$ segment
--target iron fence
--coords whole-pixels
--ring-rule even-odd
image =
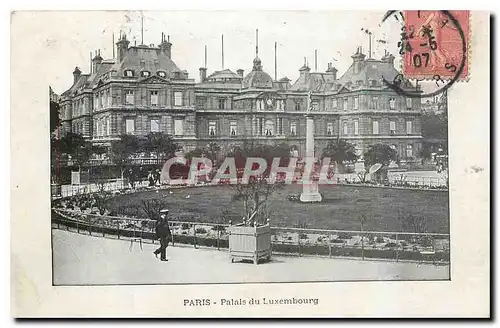
[[[449,234],[435,233],[419,233],[403,232],[359,231],[302,228],[271,227],[271,241],[273,253],[301,256],[309,255],[336,258],[340,257],[366,259],[379,259],[391,261],[412,261],[440,263],[448,264],[450,260],[450,243]],[[155,221],[148,219],[106,216],[69,210],[52,209],[52,224],[53,228],[95,236],[125,240],[130,241],[130,248],[136,241],[142,248],[142,243],[157,243],[154,230]],[[221,223],[170,220],[169,224],[172,232],[172,244],[192,245],[196,249],[200,247],[211,247],[220,250],[229,248],[229,225]]]

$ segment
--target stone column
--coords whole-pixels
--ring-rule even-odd
[[[308,173],[312,171],[311,165],[313,169],[315,164],[314,153],[314,120],[309,111],[306,115],[306,154],[305,158],[306,164],[304,174],[308,176]],[[300,196],[300,202],[322,202],[322,197],[318,190],[318,182],[312,180],[312,178],[308,181],[303,181],[303,191]]]

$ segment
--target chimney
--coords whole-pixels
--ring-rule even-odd
[[[100,48],[96,53],[94,58],[92,60],[93,72],[97,72],[99,67],[101,64],[103,60],[103,59],[100,55]]]
[[[304,64],[299,70],[300,74],[300,78],[305,78],[307,80],[309,79],[310,69],[307,64],[307,60],[304,56]]]
[[[393,66],[394,66],[394,63],[395,57],[391,54],[387,52],[386,52],[384,56],[383,56],[381,60],[382,60],[382,62],[388,63]]]
[[[131,43],[127,40],[126,35],[127,34],[121,34],[119,39],[117,43],[116,42],[117,48],[117,63],[119,63],[127,56],[129,43]]]
[[[335,80],[337,79],[336,73],[337,75],[337,70],[334,66],[333,68],[331,61],[329,64],[328,62],[328,68],[326,72],[331,74],[330,75],[334,78],[332,79]]]
[[[200,79],[200,83],[204,82],[206,79],[207,68],[203,67],[201,68],[199,68]]]
[[[170,36],[167,36],[166,40],[164,34],[162,34],[162,41],[159,46],[159,47],[163,53],[164,52],[168,58],[171,58],[171,51],[172,43],[170,43]]]
[[[366,56],[362,53],[362,51],[361,47],[358,47],[356,53],[350,57],[354,60],[353,61],[354,74],[358,74],[361,70],[363,66],[364,60]]]
[[[81,75],[81,70],[77,67],[75,67],[75,70],[73,72],[74,80],[73,84],[77,84],[75,83],[77,82]]]
[[[240,77],[243,77],[244,71],[243,69],[239,69],[238,68],[237,73]]]

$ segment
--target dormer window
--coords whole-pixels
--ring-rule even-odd
[[[124,76],[127,77],[133,77],[134,75],[134,71],[132,70],[125,70],[124,72]]]
[[[141,73],[142,77],[149,77],[150,76],[150,72],[148,71],[142,71]]]
[[[163,78],[167,77],[166,76],[166,72],[162,71],[158,71],[157,74],[159,76]]]

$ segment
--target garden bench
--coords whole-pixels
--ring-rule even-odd
[[[426,259],[431,260],[432,260],[432,263],[435,264],[435,257],[436,253],[434,249],[432,248],[428,249],[424,249],[419,252],[420,254],[419,264],[423,263]]]

